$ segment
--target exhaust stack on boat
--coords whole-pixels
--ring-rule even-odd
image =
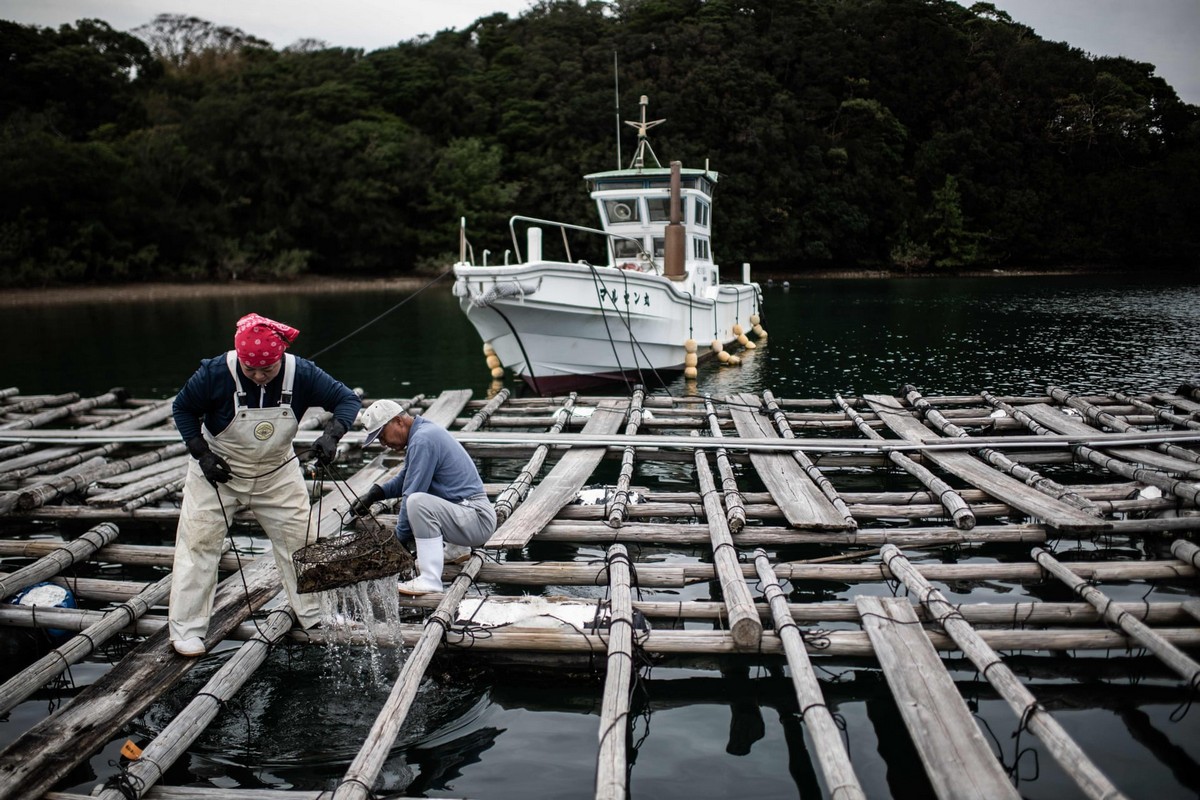
[[[669,221],[665,231],[664,254],[664,275],[672,281],[682,281],[685,277],[685,246],[686,242],[685,231],[682,220],[681,185],[681,162],[673,160],[670,164],[669,209]]]

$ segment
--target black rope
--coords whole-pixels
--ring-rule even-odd
[[[139,800],[146,787],[145,781],[137,776],[128,773],[128,765],[120,762],[109,760],[108,765],[117,769],[116,773],[108,778],[103,785],[105,789],[115,789],[127,800]]]
[[[1036,781],[1040,775],[1040,763],[1037,749],[1033,747],[1021,748],[1021,734],[1026,729],[1034,713],[1042,710],[1036,701],[1031,701],[1022,712],[1017,729],[1012,735],[1014,739],[1014,756],[1012,768],[1009,773],[1015,786],[1021,782],[1020,769],[1021,760],[1027,753],[1032,754],[1034,764],[1034,773],[1032,777],[1027,779]]]
[[[1197,697],[1200,692],[1200,672],[1195,672],[1192,677],[1187,686],[1185,698],[1177,708],[1173,710],[1169,717],[1170,721],[1175,722],[1179,722],[1186,716]]]
[[[380,797],[372,790],[371,786],[360,779],[356,778],[348,778],[339,782],[338,787],[350,784],[356,784],[361,786],[370,798],[374,799]]]

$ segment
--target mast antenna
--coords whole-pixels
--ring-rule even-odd
[[[618,58],[617,51],[613,50],[614,68],[614,85],[616,132],[617,160],[617,170],[621,169],[622,164],[620,128],[621,123],[619,85]]]
[[[639,102],[640,108],[640,121],[626,121],[624,122],[638,130],[638,138],[637,149],[630,165],[631,169],[642,169],[645,162],[645,155],[648,150],[657,167],[661,168],[661,164],[649,143],[646,134],[649,129],[663,123],[665,119],[647,121],[646,114],[648,103],[648,96],[642,95]]]

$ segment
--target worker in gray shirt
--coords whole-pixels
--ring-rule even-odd
[[[411,416],[392,400],[376,400],[363,414],[362,419],[367,435],[363,446],[371,444],[376,438],[389,449],[406,451],[405,467],[396,476],[382,484],[376,484],[351,506],[351,512],[357,516],[366,514],[373,503],[389,498],[401,497],[396,535],[403,543],[415,539],[418,574],[413,580],[399,582],[399,593],[415,596],[443,591],[442,570],[447,555],[469,554],[468,548],[483,545],[496,529],[496,514],[484,491],[482,480],[469,454],[444,428],[424,418]]]

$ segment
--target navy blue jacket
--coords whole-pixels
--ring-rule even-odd
[[[226,354],[204,360],[176,397],[173,404],[173,415],[177,429],[185,442],[201,434],[201,423],[214,436],[222,432],[234,418],[234,382],[226,363]],[[333,378],[309,360],[297,357],[291,406],[298,421],[311,406],[329,411],[349,429],[362,406],[360,398],[347,386]],[[246,394],[244,403],[251,408],[267,408],[279,405],[283,381],[283,370],[262,389],[238,370],[239,383]]]

